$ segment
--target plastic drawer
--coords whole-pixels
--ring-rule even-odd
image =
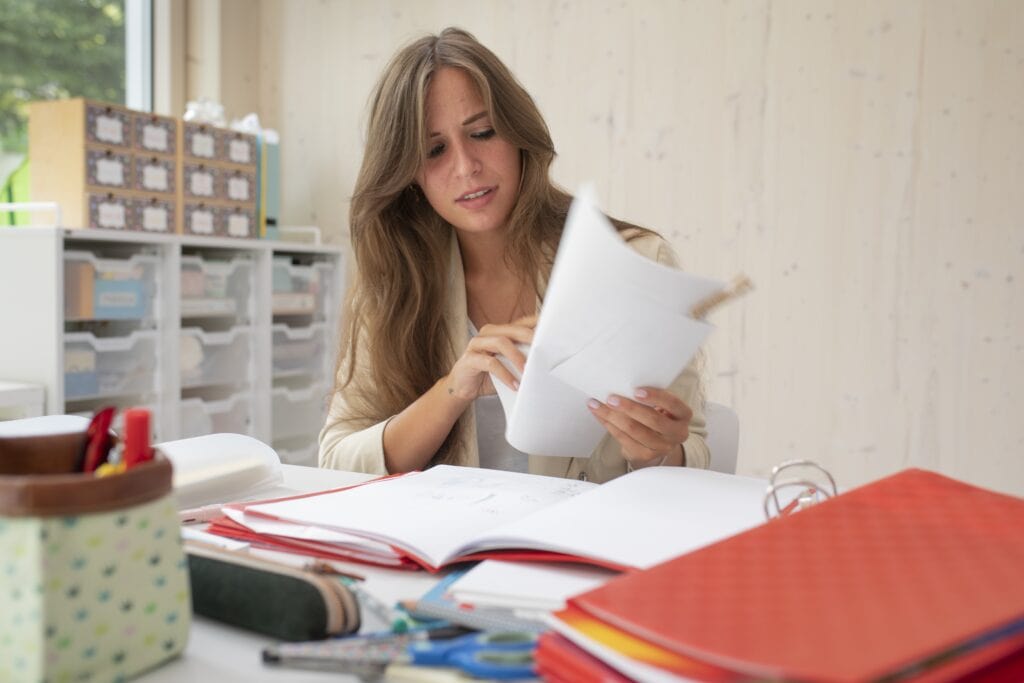
[[[73,250],[64,252],[64,282],[65,320],[78,320],[146,319],[152,316],[159,259],[154,255],[136,254],[127,259],[101,258],[90,252]]]
[[[210,316],[237,316],[247,319],[252,309],[252,280],[253,268],[251,260],[237,257],[229,261],[206,260],[198,256],[181,256],[181,313],[183,317]]]
[[[298,465],[315,467],[318,466],[318,442],[315,440],[307,446],[299,448],[295,448],[275,447],[280,459],[283,464]]]
[[[240,393],[223,400],[211,401],[196,398],[184,399],[180,401],[181,415],[181,439],[215,433],[230,433],[249,434],[251,422],[251,396],[247,393]]]
[[[183,388],[220,384],[252,385],[252,375],[251,330],[248,326],[237,326],[225,332],[209,332],[196,327],[182,328],[180,338],[180,354],[181,384]]]
[[[323,425],[326,415],[327,385],[318,384],[302,389],[295,390],[282,387],[277,387],[272,390],[272,439],[277,440],[298,437],[305,437],[315,441]]]
[[[320,375],[325,371],[324,360],[327,356],[325,347],[326,341],[326,324],[319,323],[306,327],[292,327],[279,323],[272,326],[272,365],[274,377],[280,377],[298,375]]]
[[[336,273],[341,265],[336,262],[317,262],[314,266],[319,274],[320,286],[316,305],[318,314],[325,319],[332,319],[341,305],[341,294]]]
[[[65,335],[65,400],[74,400],[93,397],[144,393],[153,391],[156,372],[157,333],[153,331],[136,331],[126,337],[98,337],[88,332],[74,332]]]
[[[312,315],[322,313],[321,272],[316,266],[293,265],[289,257],[274,257],[273,262],[273,293],[272,310],[274,315]]]

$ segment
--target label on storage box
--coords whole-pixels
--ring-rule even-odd
[[[124,140],[123,124],[118,118],[100,115],[96,119],[95,130],[95,134],[98,139],[105,142],[116,144],[123,144]]]
[[[142,137],[143,141],[143,146],[147,149],[161,151],[169,151],[168,140],[168,130],[162,126],[149,124],[151,125],[144,125]]]
[[[230,236],[237,237],[245,237],[249,236],[249,217],[244,214],[233,214],[228,217],[227,226],[227,232]]]
[[[234,177],[229,179],[228,184],[228,194],[230,199],[237,201],[249,201],[249,183],[247,179],[243,177]]]
[[[144,230],[158,232],[166,232],[168,229],[168,212],[166,208],[160,207],[145,207],[142,213],[142,226]]]
[[[214,217],[212,211],[206,210],[196,210],[191,213],[191,229],[192,233],[209,235],[214,233]]]
[[[98,213],[97,222],[100,228],[105,228],[124,229],[126,226],[125,205],[109,202],[101,202],[98,207]]]
[[[124,309],[130,309],[139,306],[139,297],[136,291],[104,291],[96,293],[96,307],[102,307]]]
[[[232,140],[229,145],[229,158],[232,162],[250,164],[250,146],[248,142],[244,140]]]
[[[191,152],[193,156],[212,158],[215,154],[215,144],[213,134],[196,133],[192,135],[191,146]]]
[[[143,167],[143,187],[148,190],[155,191],[169,191],[168,176],[167,169],[161,165],[154,164]]]
[[[198,171],[193,173],[190,177],[190,190],[193,195],[199,196],[212,197],[214,192],[214,183],[213,174],[209,172]]]
[[[120,186],[124,186],[124,170],[123,163],[118,159],[113,159],[101,158],[96,160],[96,176],[98,182],[105,185]]]

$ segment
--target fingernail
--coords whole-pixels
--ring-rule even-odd
[[[518,381],[513,381],[513,389],[518,391],[520,384]]]
[[[595,410],[599,408],[600,404],[597,400],[593,399],[589,399],[587,402],[588,407],[591,409]]]
[[[607,403],[612,406],[617,407],[620,405],[620,400],[618,396],[612,395],[607,399]]]
[[[641,388],[636,390],[635,391],[634,393],[637,398],[642,398],[640,399],[647,398],[648,394],[647,390]]]

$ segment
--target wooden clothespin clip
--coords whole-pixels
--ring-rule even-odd
[[[690,314],[693,319],[703,319],[713,310],[725,303],[738,298],[753,289],[753,283],[746,275],[741,274],[734,277],[727,286],[697,302],[691,309]]]

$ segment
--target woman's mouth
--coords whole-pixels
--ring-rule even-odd
[[[492,188],[482,188],[463,195],[456,200],[462,202],[471,201],[482,197],[492,192]]]

